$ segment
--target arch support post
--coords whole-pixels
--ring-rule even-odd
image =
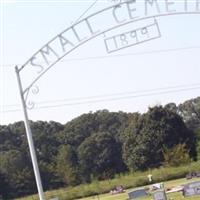
[[[29,148],[32,162],[34,173],[36,181],[37,189],[38,189],[39,199],[41,200],[45,200],[45,198],[42,185],[41,178],[38,165],[35,149],[33,140],[32,135],[32,134],[29,122],[27,109],[26,107],[26,103],[24,97],[21,80],[20,77],[19,71],[17,66],[16,65],[15,70],[17,77],[17,79],[20,95],[22,107],[24,115],[24,121],[26,132]]]

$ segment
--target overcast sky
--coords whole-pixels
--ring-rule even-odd
[[[43,120],[47,121],[52,120],[64,123],[84,113],[93,112],[97,110],[106,109],[113,111],[136,112],[144,112],[151,106],[158,104],[164,105],[170,102],[174,102],[178,104],[192,98],[199,96],[200,92],[200,80],[199,76],[200,72],[199,60],[200,44],[200,14],[186,14],[178,15],[158,16],[154,19],[143,20],[131,23],[128,27],[124,26],[94,38],[63,58],[38,80],[37,85],[40,92],[36,95],[29,95],[27,99],[35,102],[35,108],[28,111],[30,120]],[[0,67],[0,124],[5,124],[12,123],[16,121],[23,120],[23,115],[20,104],[20,99],[16,76],[14,69],[15,65],[22,66],[27,60],[31,58],[36,51],[58,34],[74,23],[90,15],[115,4],[110,0],[98,1],[93,0],[71,1],[1,1],[1,8],[0,12],[1,16],[0,43],[1,48]],[[141,43],[130,47],[121,49],[111,53],[107,53],[104,39],[109,36],[110,37],[117,35],[137,29],[139,31],[144,30],[139,28],[154,24],[153,28],[159,28],[160,36],[146,42],[141,39]],[[104,16],[100,13],[93,21],[93,26],[100,27],[109,22],[113,16],[113,11],[109,14]],[[117,19],[121,20],[128,16],[125,8],[116,10]],[[182,9],[183,4],[174,4],[171,0],[168,9],[169,12],[176,10]],[[166,13],[166,4],[159,4],[160,13]],[[153,38],[158,32],[149,30],[148,38]],[[141,13],[144,8],[144,4],[140,3],[136,7]],[[32,73],[33,72],[29,71],[29,75],[20,78],[30,81]],[[193,11],[193,7],[192,3],[197,1],[190,1],[191,5],[186,5]],[[80,33],[84,27],[76,31]],[[128,43],[133,38],[130,37]],[[25,70],[29,70],[28,66]]]

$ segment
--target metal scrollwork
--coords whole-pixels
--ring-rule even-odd
[[[26,103],[26,107],[29,109],[33,109],[35,106],[35,102],[31,100],[28,100],[28,96],[31,94],[36,95],[39,93],[39,87],[35,85],[33,86],[31,86],[27,91],[25,99]]]
[[[32,94],[36,95],[37,94],[39,93],[39,87],[37,86],[33,86],[31,89]]]

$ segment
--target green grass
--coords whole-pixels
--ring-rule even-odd
[[[124,193],[115,195],[107,194],[99,195],[99,199],[97,196],[95,196],[79,199],[82,200],[116,200],[127,200],[128,198],[128,197],[127,193],[132,190],[130,189]],[[190,179],[192,180],[187,180],[184,178],[180,179],[174,180],[171,181],[164,182],[165,188],[170,188],[176,186],[181,185],[195,181],[200,181],[200,178]],[[200,196],[196,196],[190,197],[185,198],[182,194],[182,192],[177,192],[173,193],[167,194],[168,199],[173,200],[200,200]],[[149,196],[149,197],[137,199],[140,200],[151,200],[153,199],[152,196]]]
[[[185,178],[183,179],[179,179],[185,177],[186,174],[191,171],[193,172],[200,171],[200,161],[192,163],[188,166],[174,167],[170,167],[166,168],[162,167],[158,169],[149,170],[144,172],[140,172],[130,173],[118,175],[113,179],[103,181],[99,181],[95,180],[89,184],[82,184],[75,187],[71,187],[54,190],[49,191],[45,192],[46,200],[55,197],[59,197],[59,200],[68,200],[79,199],[85,197],[89,197],[84,199],[89,200],[97,200],[98,198],[95,199],[95,194],[107,194],[105,195],[101,195],[102,200],[111,200],[109,199],[121,200],[121,199],[125,200],[128,198],[127,194],[115,195],[108,195],[108,192],[117,185],[123,185],[127,191],[130,189],[148,185],[148,181],[147,176],[150,172],[153,176],[154,183],[159,182],[165,182],[165,187],[170,187],[183,184],[187,182]],[[30,196],[18,199],[19,200],[39,200],[37,195]],[[172,194],[171,198],[176,199],[182,199],[181,195],[179,193],[175,194]],[[200,199],[200,197],[196,198],[195,196],[191,198],[187,198],[187,200]],[[173,180],[175,181],[168,181]]]

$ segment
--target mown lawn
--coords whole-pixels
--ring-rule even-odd
[[[77,200],[128,200],[128,192],[132,190],[134,190],[137,188],[132,188],[127,190],[123,193],[122,194],[112,195],[108,193],[99,195],[97,197],[97,195],[79,199]],[[200,178],[195,178],[188,180],[184,179],[186,178],[180,178],[182,179],[178,179],[164,182],[164,183],[165,188],[171,188],[177,186],[186,184],[192,182],[196,181],[200,181]],[[171,200],[200,200],[200,196],[196,196],[184,198],[184,197],[182,194],[182,192],[177,192],[173,193],[167,194],[168,199]],[[48,200],[54,197],[54,198],[58,196],[57,194],[61,194],[58,190],[56,191],[52,191],[48,192],[45,194],[46,198],[46,200]],[[18,199],[19,200],[38,200],[38,196],[36,195],[32,195],[34,196],[30,196]],[[144,198],[140,198],[137,200],[151,200],[153,199],[150,195],[149,197]],[[65,198],[62,199],[62,195],[60,199],[59,197],[59,200],[64,200]],[[148,185],[144,186],[146,187],[150,186]],[[54,193],[54,195],[51,194]],[[81,192],[80,190],[79,192]]]
[[[82,184],[74,187],[69,187],[46,191],[45,194],[46,200],[48,200],[57,197],[61,200],[73,200],[83,198],[80,200],[98,200],[98,197],[94,194],[103,194],[99,196],[99,200],[111,200],[109,199],[118,200],[127,200],[128,198],[127,192],[134,188],[142,187],[143,186],[148,187],[148,181],[147,176],[150,172],[153,176],[154,183],[164,182],[165,188],[169,188],[195,181],[200,181],[200,178],[196,179],[187,180],[180,177],[184,177],[190,172],[200,172],[200,161],[198,162],[194,162],[189,165],[182,166],[178,167],[161,167],[156,169],[148,170],[144,172],[136,172],[132,173],[130,172],[126,174],[117,175],[112,179],[102,181],[94,180],[90,183],[86,184]],[[126,193],[118,195],[112,195],[108,192],[117,185],[123,185],[126,189]],[[200,200],[200,196],[196,197],[188,198],[183,198],[182,193],[173,193],[168,196],[173,200],[178,200],[182,199],[191,200]],[[39,200],[38,195],[30,195],[30,196],[22,197],[17,200]],[[150,197],[145,199],[148,200],[153,199]]]
[[[81,200],[126,200],[128,199],[128,195],[127,193],[134,189],[130,189],[125,192],[125,193],[114,195],[109,194],[105,194],[97,196],[95,196],[84,198],[78,199]],[[196,181],[200,181],[200,178],[195,178],[188,180],[187,181],[184,177],[183,179],[179,179],[165,182],[164,183],[165,188],[169,188],[181,185],[192,182]],[[167,194],[168,199],[171,200],[200,200],[200,196],[196,196],[190,197],[185,198],[182,194],[182,192],[177,192],[173,193]],[[148,197],[144,198],[140,198],[137,200],[151,200],[154,198],[150,196]]]

